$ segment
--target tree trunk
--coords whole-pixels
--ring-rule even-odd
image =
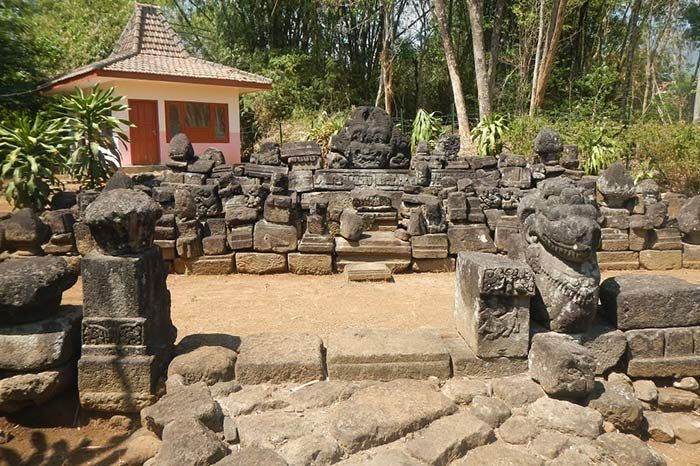
[[[547,41],[543,57],[538,76],[534,101],[534,108],[537,109],[541,107],[545,94],[546,86],[552,70],[557,47],[563,26],[567,0],[555,0],[553,7]]]
[[[491,101],[489,89],[489,78],[487,68],[485,52],[483,26],[483,0],[467,0],[467,4],[469,13],[472,39],[476,80],[479,106],[479,115],[481,119],[491,114]]]
[[[386,112],[390,115],[392,114],[393,94],[393,30],[394,2],[391,0],[384,3],[384,36],[381,62],[383,80],[385,108]]]
[[[630,116],[629,102],[631,89],[633,83],[632,78],[634,62],[634,58],[639,38],[639,33],[638,20],[641,8],[642,0],[634,0],[630,15],[628,26],[628,36],[629,38],[625,60],[625,70],[620,109],[621,119],[625,122],[629,122]]]
[[[461,80],[459,76],[452,41],[448,29],[444,0],[434,0],[436,19],[438,23],[444,50],[453,92],[453,97],[458,120],[460,140],[460,156],[476,155],[476,149],[471,138],[465,102],[462,90]]]
[[[694,101],[693,118],[693,124],[700,125],[700,66],[696,66],[696,89]],[[698,65],[700,65],[700,55],[698,58]]]
[[[501,32],[503,21],[503,14],[506,2],[506,0],[496,0],[493,22],[493,28],[491,34],[491,39],[488,72],[488,82],[489,96],[492,107],[495,101],[495,92],[497,69],[499,61]]]
[[[534,116],[536,108],[535,103],[535,98],[537,91],[537,85],[540,67],[541,65],[540,61],[543,54],[544,21],[544,0],[539,0],[539,14],[538,33],[537,44],[535,52],[535,61],[534,65],[532,83],[529,114],[530,117]]]

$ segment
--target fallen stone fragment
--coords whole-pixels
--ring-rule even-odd
[[[495,439],[493,432],[490,426],[472,415],[465,413],[459,413],[433,421],[429,426],[415,434],[412,438],[408,439],[405,445],[407,451],[416,458],[432,466],[443,466],[463,456],[470,450],[489,443]]]
[[[442,393],[456,403],[462,405],[471,403],[474,397],[479,396],[489,396],[489,391],[488,386],[482,380],[468,379],[459,377],[455,377],[446,381],[442,388]]]
[[[594,323],[586,333],[580,334],[572,335],[578,342],[588,349],[592,351],[596,361],[596,375],[601,375],[617,365],[627,349],[627,340],[623,332],[602,321],[594,322]]]
[[[671,425],[676,438],[685,443],[692,444],[696,444],[700,443],[700,417],[696,414],[674,413],[672,414],[665,414],[664,417]]]
[[[343,452],[336,440],[325,434],[312,433],[287,442],[276,451],[291,465],[323,465],[336,463],[342,456]]]
[[[214,464],[214,466],[288,466],[288,463],[273,450],[254,447],[246,447],[232,453]]]
[[[24,374],[6,373],[4,378],[0,379],[0,413],[13,413],[30,406],[43,404],[74,384],[76,379],[75,363],[69,363],[62,366],[41,372]]]
[[[496,398],[492,398],[481,396],[476,396],[473,399],[469,407],[469,412],[476,417],[482,420],[495,429],[509,418],[511,414],[511,410],[500,400]]]
[[[177,419],[197,420],[209,429],[218,432],[222,430],[223,415],[220,407],[213,399],[207,387],[202,381],[188,386],[183,387],[176,391],[165,395],[156,403],[141,410],[141,418],[143,426],[160,436],[166,426]]]
[[[400,447],[394,446],[387,448],[383,446],[378,448],[361,452],[352,456],[348,459],[337,464],[337,466],[424,466],[424,464],[418,460],[413,458]]]
[[[238,443],[239,439],[236,421],[228,416],[224,416],[223,422],[222,426],[223,426],[222,432],[223,436],[223,440],[230,444]]]
[[[342,211],[340,218],[340,235],[349,241],[358,241],[362,236],[364,225],[364,218],[352,209],[347,208]]]
[[[244,337],[242,341],[236,365],[236,378],[242,384],[258,384],[268,382],[273,383],[296,382],[300,383],[324,379],[324,372],[322,350],[323,343],[318,336],[306,334],[261,334]]]
[[[634,395],[632,388],[626,384],[604,381],[600,382],[596,381],[592,392],[585,401],[584,405],[600,412],[605,420],[610,422],[618,429],[622,432],[631,433],[635,433],[639,432],[643,418],[643,407],[641,403]]]
[[[644,425],[647,435],[654,440],[659,442],[668,443],[673,442],[675,437],[673,428],[671,424],[662,413],[651,411],[644,411]]]
[[[425,383],[409,380],[397,380],[386,383],[374,385],[357,392],[349,399],[341,402],[331,408],[328,419],[331,433],[338,441],[345,451],[352,453],[390,442],[419,429],[438,418],[454,413],[457,408],[449,399]]]
[[[512,409],[524,407],[528,406],[539,398],[546,396],[545,392],[540,385],[535,382],[526,374],[522,374],[511,376],[491,379],[491,385],[493,396],[502,400]]]
[[[559,456],[553,460],[548,462],[546,466],[587,466],[591,465],[602,466],[621,466],[610,458],[604,448],[594,440],[588,439],[580,439],[570,438],[569,444]]]
[[[537,334],[533,337],[528,359],[530,374],[535,381],[539,382],[545,392],[552,396],[576,399],[585,397],[592,391],[596,364],[595,358],[592,352],[578,343],[568,335],[551,332]]]
[[[691,411],[700,407],[700,396],[694,393],[672,387],[662,387],[658,389],[659,394],[657,401],[659,409],[666,411]]]
[[[603,418],[601,414],[595,410],[577,405],[566,401],[553,399],[546,397],[542,397],[531,404],[528,410],[529,416],[533,417],[540,428],[552,430],[566,434],[575,435],[592,439],[595,438],[602,433],[603,423]]]
[[[649,380],[635,380],[633,383],[633,387],[635,395],[639,400],[645,402],[652,403],[656,401],[658,397],[658,391],[656,386],[653,381]]]
[[[239,416],[256,413],[260,413],[272,410],[284,408],[288,406],[287,402],[276,397],[276,392],[272,386],[266,385],[248,385],[239,390],[225,397],[217,399],[217,401],[221,407],[224,415],[235,418]]]
[[[178,356],[173,359],[168,368],[168,377],[177,374],[182,376],[185,384],[189,385],[200,381],[209,386],[220,382],[231,381],[234,377],[234,370],[237,354],[233,351],[223,347],[208,346],[199,348],[187,353]]]
[[[700,385],[697,379],[693,377],[685,377],[679,380],[673,382],[673,386],[680,389],[694,392],[700,390]]]
[[[228,453],[227,447],[214,432],[210,430],[198,420],[190,418],[179,418],[166,425],[162,435],[163,441],[160,450],[154,459],[153,466],[204,466],[212,464],[225,457]]]
[[[597,438],[597,443],[601,445],[605,451],[618,465],[662,466],[666,464],[662,457],[650,448],[641,440],[635,436],[619,433],[606,433]]]
[[[386,264],[378,262],[373,262],[371,263],[355,263],[349,264],[344,267],[344,272],[348,281],[388,281],[392,279],[392,273]]]
[[[540,430],[532,419],[525,416],[517,415],[519,416],[512,416],[508,419],[499,427],[497,432],[500,439],[510,444],[519,445],[527,444],[540,434]]]
[[[148,460],[156,456],[161,447],[162,442],[155,434],[145,428],[141,428],[132,434],[127,441],[125,445],[125,451],[119,460],[126,466],[141,466]]]
[[[560,455],[565,448],[569,446],[569,436],[566,435],[559,432],[544,430],[538,436],[531,441],[529,445],[532,452],[546,459],[553,459]]]
[[[453,463],[452,466],[482,466],[486,465],[497,466],[540,466],[544,465],[544,461],[537,457],[528,453],[524,448],[520,448],[509,445],[504,442],[496,442],[470,450],[464,458]]]
[[[241,447],[255,447],[276,449],[290,441],[313,433],[316,422],[320,422],[320,418],[313,418],[305,414],[282,411],[274,411],[257,414],[238,416],[236,420]]]

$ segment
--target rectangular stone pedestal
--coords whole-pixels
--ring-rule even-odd
[[[457,330],[477,357],[487,358],[506,357],[522,358],[527,357],[529,340],[529,318],[530,298],[535,292],[534,276],[527,266],[504,257],[485,253],[460,253],[457,260],[456,275],[456,293],[454,315]]]
[[[628,342],[628,376],[650,378],[657,377],[673,377],[700,376],[700,326],[687,327],[657,328],[635,330],[624,332]]]
[[[411,263],[411,246],[409,242],[399,240],[390,232],[374,231],[365,233],[359,241],[349,241],[341,237],[335,237],[336,265],[337,271],[342,272],[347,264],[356,263],[384,263],[394,273],[409,270]]]

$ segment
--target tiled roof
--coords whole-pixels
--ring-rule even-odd
[[[201,79],[213,84],[220,80],[222,84],[238,85],[256,88],[269,88],[271,79],[216,63],[192,57],[187,52],[180,37],[173,29],[161,12],[159,7],[136,3],[134,12],[125,27],[110,56],[97,62],[73,70],[42,85],[39,89],[44,89],[94,73],[108,76],[112,73],[132,73],[137,80],[140,75],[148,76],[150,80],[161,75],[164,81],[170,79],[181,81]]]

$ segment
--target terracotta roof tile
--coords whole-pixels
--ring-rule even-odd
[[[181,78],[234,81],[253,86],[268,87],[272,81],[268,78],[216,63],[192,57],[188,54],[180,37],[164,17],[159,7],[136,3],[134,12],[127,23],[110,56],[103,60],[73,70],[42,85],[40,89],[48,88],[60,83],[66,82],[94,72],[121,72],[150,75],[160,75]]]

